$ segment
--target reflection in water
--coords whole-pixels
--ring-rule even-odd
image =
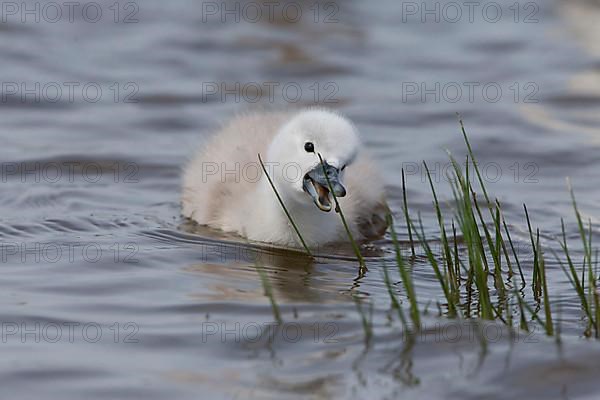
[[[186,240],[197,241],[199,248],[198,254],[203,263],[187,267],[185,271],[214,275],[216,281],[228,283],[214,293],[217,299],[226,299],[232,295],[230,288],[231,279],[244,275],[247,279],[249,271],[254,271],[257,264],[263,266],[276,293],[277,300],[287,302],[327,303],[333,301],[350,301],[353,296],[361,294],[359,290],[361,281],[365,277],[357,276],[359,269],[358,262],[354,257],[350,244],[330,245],[313,250],[315,258],[310,257],[301,251],[294,249],[286,249],[260,243],[250,243],[245,239],[236,235],[223,233],[187,220],[180,228],[195,235]],[[376,260],[383,255],[383,249],[372,244],[363,248],[363,253],[367,258]],[[337,282],[338,289],[331,293],[332,281]],[[218,279],[218,275],[228,279]],[[348,261],[356,266],[348,265]],[[243,296],[253,296],[247,293]],[[179,233],[175,237],[182,237]]]

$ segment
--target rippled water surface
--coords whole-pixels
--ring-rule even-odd
[[[2,358],[0,382],[5,397],[26,398],[397,398],[424,399],[597,398],[600,344],[581,338],[585,327],[577,297],[557,264],[548,260],[548,283],[561,316],[562,346],[538,331],[513,337],[500,325],[445,319],[440,289],[432,269],[421,256],[413,263],[414,278],[425,327],[417,337],[403,336],[382,278],[382,266],[395,264],[389,236],[366,250],[370,271],[360,279],[349,248],[325,249],[315,262],[298,253],[242,243],[238,238],[191,226],[179,216],[180,170],[199,142],[233,113],[258,107],[296,107],[317,102],[340,109],[355,122],[386,177],[391,209],[401,211],[400,169],[406,168],[409,205],[423,216],[426,232],[434,238],[438,231],[421,160],[430,165],[444,205],[451,195],[444,175],[448,167],[446,148],[461,159],[466,155],[455,112],[461,112],[490,191],[502,201],[516,243],[524,248],[529,239],[522,209],[525,202],[546,249],[560,249],[553,238],[560,233],[560,217],[566,217],[568,237],[578,238],[565,179],[570,175],[585,219],[598,220],[600,145],[600,55],[597,1],[518,2],[498,0],[483,18],[483,2],[470,21],[467,7],[457,22],[448,2],[440,2],[440,22],[432,15],[421,21],[421,3],[346,1],[338,3],[294,2],[304,13],[297,23],[281,16],[285,1],[276,5],[273,19],[229,16],[224,24],[204,2],[145,0],[138,2],[97,1],[103,14],[95,24],[93,10],[79,8],[53,23],[51,9],[39,20],[3,9],[0,27],[0,66],[3,94],[0,111],[2,177],[0,200]],[[277,325],[254,264],[263,264],[285,324]],[[354,296],[362,298],[365,314],[372,303],[373,337],[368,347]],[[402,240],[407,241],[406,227],[398,217],[397,229]],[[273,99],[255,88],[273,84]],[[496,6],[501,6],[502,18],[493,23]]]

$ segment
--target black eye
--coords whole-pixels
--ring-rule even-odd
[[[341,169],[341,171],[344,171],[347,165],[344,165]]]
[[[314,153],[314,144],[311,142],[306,142],[304,146],[305,151],[310,153]]]

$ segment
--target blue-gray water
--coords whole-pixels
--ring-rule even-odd
[[[597,26],[600,10],[593,1],[484,2],[471,10],[460,2],[433,3],[385,1],[238,3],[207,2],[146,0],[137,2],[87,1],[71,9],[61,3],[2,3],[0,38],[2,97],[0,105],[1,162],[0,219],[1,256],[0,319],[2,326],[0,381],[5,398],[56,398],[378,398],[597,398],[600,344],[580,338],[585,327],[578,300],[557,263],[547,262],[553,305],[561,311],[563,347],[539,331],[512,339],[498,325],[453,321],[438,316],[439,284],[426,262],[414,265],[414,280],[422,309],[428,309],[425,332],[413,342],[402,336],[383,283],[381,265],[394,265],[388,237],[370,249],[369,274],[356,281],[356,263],[344,257],[322,257],[315,264],[297,254],[247,246],[217,232],[190,230],[179,215],[180,169],[203,137],[234,113],[257,107],[296,107],[317,102],[341,110],[355,122],[386,176],[392,210],[401,211],[400,170],[406,168],[409,202],[414,212],[421,211],[427,234],[437,234],[430,193],[420,161],[427,160],[444,201],[449,200],[447,148],[460,158],[466,155],[455,112],[461,112],[491,193],[502,201],[516,243],[524,249],[529,241],[521,204],[526,203],[547,249],[560,249],[553,239],[560,231],[560,217],[566,218],[569,237],[578,238],[565,179],[570,175],[584,216],[597,224],[599,185],[600,36]],[[285,325],[277,327],[255,267],[256,258],[266,267]],[[374,339],[367,349],[353,294],[373,303]],[[400,218],[397,228],[404,241],[406,232]]]

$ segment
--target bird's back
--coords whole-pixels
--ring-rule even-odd
[[[183,179],[183,194],[182,198],[183,214],[201,224],[211,225],[223,229],[224,212],[235,209],[235,203],[252,191],[257,183],[257,176],[263,174],[257,157],[259,153],[264,156],[272,139],[282,124],[291,116],[287,112],[257,112],[243,114],[229,121],[215,134],[209,138],[201,150],[185,168]]]

